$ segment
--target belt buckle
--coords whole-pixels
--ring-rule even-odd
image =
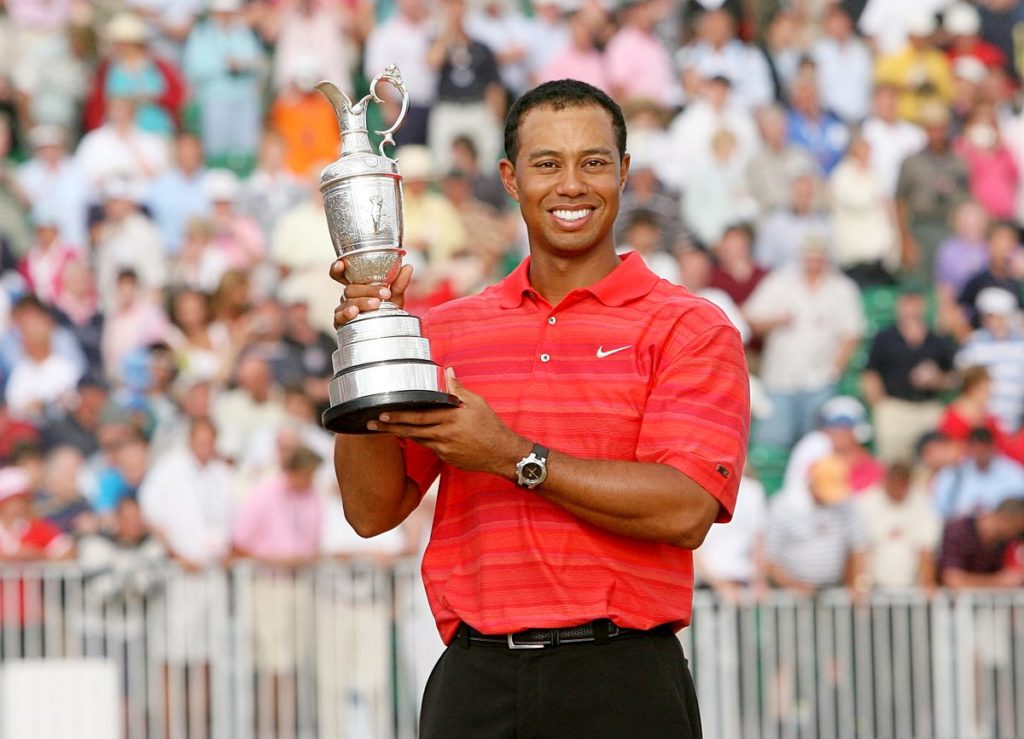
[[[541,643],[533,644],[519,644],[514,641],[514,634],[510,633],[507,636],[507,640],[508,648],[514,650],[544,649],[546,645]]]

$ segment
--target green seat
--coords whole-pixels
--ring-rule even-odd
[[[786,468],[789,458],[790,450],[767,445],[753,444],[748,451],[748,461],[764,487],[767,494],[772,495],[781,489],[784,480]]]

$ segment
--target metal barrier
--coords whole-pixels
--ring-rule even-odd
[[[0,720],[0,727],[29,725],[27,712],[70,714],[72,734],[4,735],[4,739],[45,739],[88,734],[81,722],[89,715],[115,716],[125,739],[324,739],[415,737],[419,695],[441,646],[426,609],[416,561],[404,561],[393,567],[333,562],[290,572],[241,563],[230,570],[187,573],[169,566],[137,572],[85,571],[75,567],[41,566],[0,569]],[[701,590],[695,594],[693,626],[680,635],[696,681],[707,738],[760,737],[779,739],[870,737],[962,739],[1024,736],[1024,592],[940,593],[930,598],[919,592],[876,594],[865,604],[853,605],[843,592],[829,592],[811,600],[776,591],[762,601],[730,605]],[[117,673],[118,691],[96,676],[98,666]]]

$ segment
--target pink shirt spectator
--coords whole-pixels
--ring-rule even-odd
[[[5,4],[7,11],[15,26],[29,27],[38,29],[55,30],[60,29],[68,23],[70,19],[71,0],[6,0]]]
[[[236,521],[233,539],[237,547],[257,559],[275,561],[295,558],[312,559],[319,555],[322,524],[322,504],[319,495],[311,489],[299,492],[288,490],[284,475],[279,475],[252,492],[244,503]]]
[[[613,88],[623,91],[619,103],[623,103],[630,99],[649,99],[663,106],[672,104],[672,92],[677,87],[670,56],[656,35],[643,33],[634,27],[625,26],[613,36],[606,49],[606,59],[609,81]]]
[[[1002,145],[995,149],[983,149],[973,145],[965,139],[959,139],[955,145],[955,151],[964,161],[968,168],[970,188],[973,198],[981,204],[992,217],[999,219],[1013,219],[1015,212],[1017,187],[1019,182],[1019,169],[1009,149]]]
[[[610,94],[612,91],[606,71],[606,62],[602,54],[596,50],[582,51],[570,46],[554,57],[549,64],[538,73],[537,84],[560,79],[573,79],[585,82]]]

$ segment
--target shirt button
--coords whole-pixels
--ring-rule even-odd
[[[547,319],[548,324],[551,325],[555,325],[557,322],[557,318],[554,316],[552,316]]]
[[[540,361],[546,363],[550,361],[550,355],[546,353],[542,353],[540,356]]]

